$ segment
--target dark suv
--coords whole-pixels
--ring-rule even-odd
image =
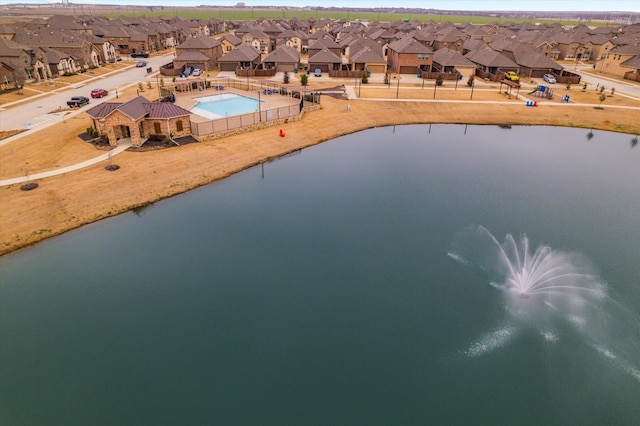
[[[149,56],[149,54],[144,52],[133,52],[132,54],[131,52],[131,57],[134,58],[140,57],[141,58],[148,58]]]
[[[78,107],[78,108],[84,105],[89,104],[89,98],[82,96],[73,96],[68,102],[67,100],[67,105],[70,107]]]

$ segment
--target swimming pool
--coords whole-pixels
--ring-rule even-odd
[[[230,93],[208,96],[196,98],[198,102],[190,111],[194,113],[207,118],[214,119],[243,114],[259,111],[259,101],[255,99]]]

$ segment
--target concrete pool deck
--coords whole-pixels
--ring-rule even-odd
[[[212,87],[201,91],[197,91],[186,93],[176,93],[175,105],[176,105],[191,111],[199,102],[196,98],[219,95],[229,93],[251,98],[261,101],[261,109],[264,111],[292,105],[297,105],[301,102],[299,99],[277,94],[272,94],[266,95],[256,90],[249,91],[225,86],[223,90],[217,90]],[[195,112],[190,118],[190,120],[197,123],[207,122],[212,120],[212,118],[203,117]]]

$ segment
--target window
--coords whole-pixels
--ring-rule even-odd
[[[160,134],[161,132],[161,128],[160,123],[156,122],[154,122],[154,131],[156,134]]]
[[[429,54],[418,54],[418,60],[428,60],[429,58]]]
[[[180,119],[179,121],[176,121],[176,129],[178,132],[182,132],[183,130],[183,123]]]

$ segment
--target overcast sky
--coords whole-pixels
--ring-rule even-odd
[[[640,12],[640,0],[517,0],[513,1],[497,0],[401,0],[389,1],[361,0],[244,0],[245,5],[250,6],[293,6],[302,7],[306,6],[369,7],[393,7],[430,8],[446,10],[520,10],[543,11],[621,11]],[[132,5],[166,5],[195,6],[204,4],[214,6],[229,6],[237,4],[239,0],[175,0],[171,2],[164,0],[74,0],[70,2],[77,4],[109,4]],[[0,4],[19,3],[60,3],[60,0],[0,0]]]

